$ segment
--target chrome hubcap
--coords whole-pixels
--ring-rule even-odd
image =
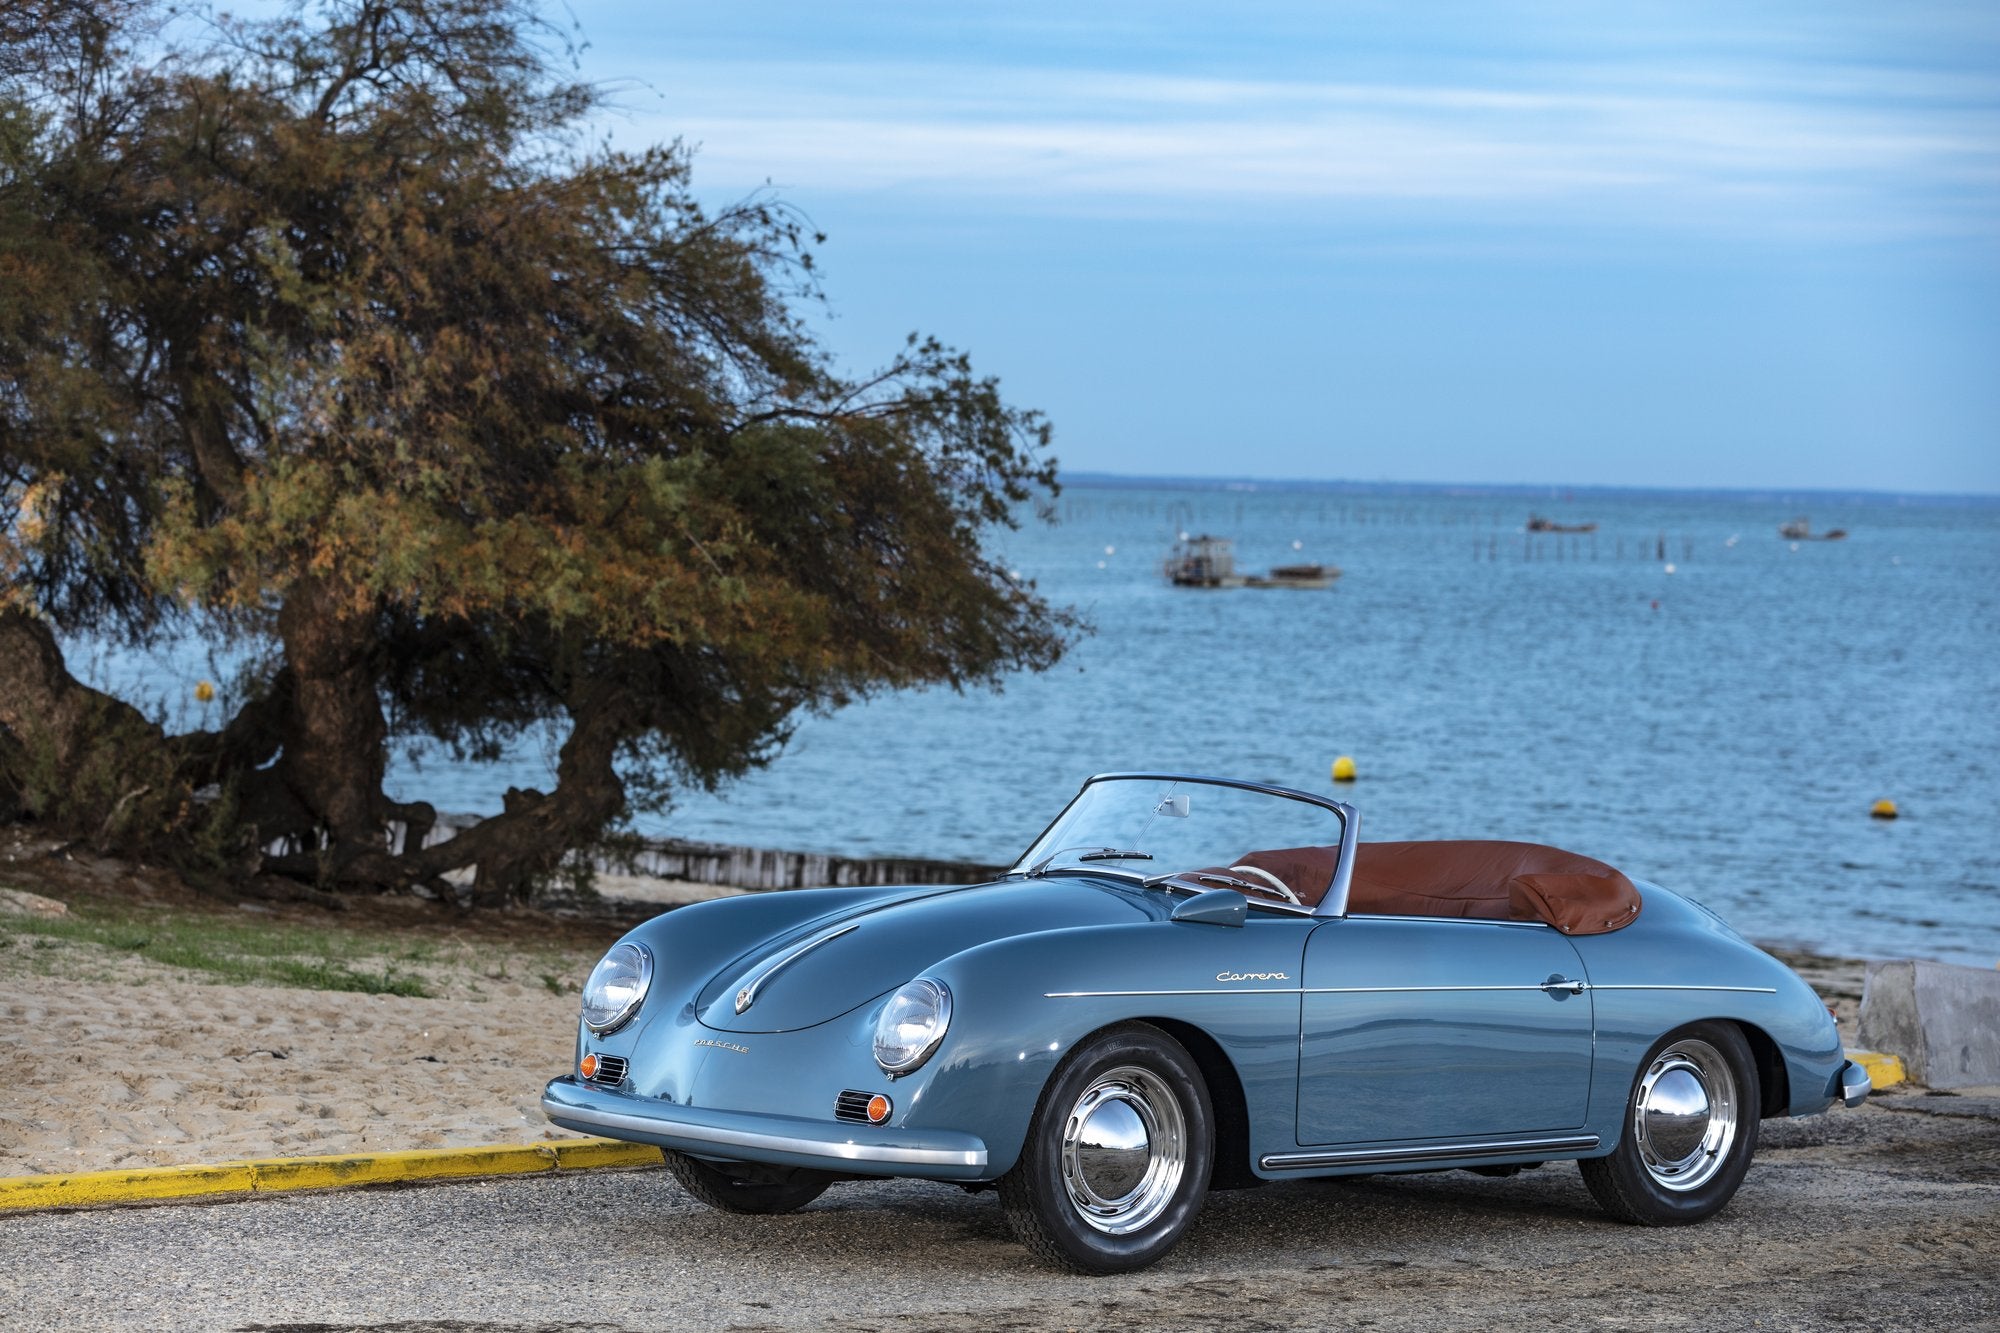
[[[1137,1067],[1119,1067],[1103,1073],[1088,1086],[1071,1108],[1065,1124],[1061,1154],[1062,1181],[1073,1208],[1088,1225],[1106,1234],[1119,1235],[1141,1229],[1156,1219],[1173,1199],[1185,1170],[1186,1120],[1179,1102],[1165,1083],[1150,1071]]]
[[[1634,1099],[1631,1130],[1641,1163],[1654,1181],[1665,1189],[1683,1193],[1703,1186],[1721,1170],[1735,1139],[1739,1120],[1735,1078],[1722,1054],[1706,1042],[1689,1039],[1676,1042],[1657,1056],[1643,1076]]]

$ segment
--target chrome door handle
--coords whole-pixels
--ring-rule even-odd
[[[1540,987],[1544,992],[1577,995],[1588,989],[1587,983],[1580,980],[1569,979],[1558,974],[1552,976]]]

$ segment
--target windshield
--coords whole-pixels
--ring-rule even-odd
[[[1323,897],[1332,882],[1342,830],[1340,814],[1330,807],[1268,791],[1187,779],[1137,777],[1099,779],[1088,784],[1010,872],[1039,876],[1062,871],[1108,872],[1141,879],[1173,880],[1192,889],[1231,887],[1250,896],[1312,907]]]

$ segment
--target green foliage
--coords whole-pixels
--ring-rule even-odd
[[[690,782],[711,785],[773,756],[795,714],[894,687],[985,685],[1056,661],[1076,623],[985,558],[983,535],[1055,485],[1046,421],[1010,406],[962,353],[915,335],[872,375],[839,374],[791,309],[813,295],[812,234],[795,211],[766,196],[712,211],[692,196],[689,156],[677,143],[628,154],[581,141],[596,93],[557,74],[550,27],[518,0],[323,0],[275,20],[168,26],[139,41],[146,5],[36,0],[47,58],[0,67],[0,606],[139,641],[179,617],[268,647],[269,674],[244,692],[270,704],[208,744],[167,748],[163,793],[223,781],[262,833],[328,847],[333,880],[424,878],[476,856],[483,878],[517,891],[610,823]],[[525,793],[481,838],[392,862],[381,854],[383,747],[415,736],[488,755],[551,720],[573,729],[556,794]]]

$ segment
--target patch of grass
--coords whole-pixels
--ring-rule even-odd
[[[275,976],[287,984],[307,989],[394,995],[423,998],[432,993],[418,977],[397,973],[394,968],[385,968],[379,973],[359,972],[337,965],[280,961],[273,965]]]
[[[164,966],[186,970],[223,984],[284,986],[308,989],[423,997],[432,993],[421,978],[380,959],[397,958],[409,961],[432,952],[427,945],[412,949],[405,941],[363,933],[305,928],[276,921],[240,921],[214,914],[154,911],[138,905],[89,904],[62,918],[14,917],[0,919],[0,943],[31,939],[34,950],[48,950],[71,944],[130,954]]]

